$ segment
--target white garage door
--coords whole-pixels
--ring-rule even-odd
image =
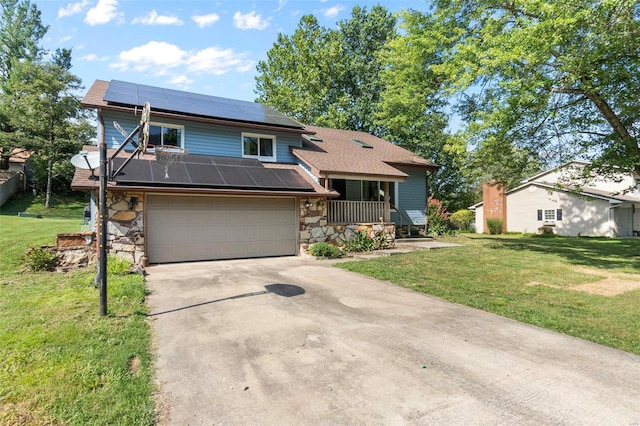
[[[296,211],[294,199],[254,198],[230,198],[191,196],[171,196],[151,195],[146,198],[146,240],[149,262],[154,263],[275,256],[296,254],[297,241],[296,236]]]

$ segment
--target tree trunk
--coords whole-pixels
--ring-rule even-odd
[[[54,160],[53,161],[53,156],[50,156],[48,160],[47,173],[47,183],[45,201],[45,208],[49,208],[50,206],[50,202],[52,190],[52,176]]]
[[[635,150],[635,155],[636,159],[634,165],[634,171],[640,174],[640,149],[637,142],[628,131],[615,112],[608,104],[598,93],[594,93],[587,89],[584,93],[598,109],[624,144],[631,155]],[[586,78],[581,78],[584,83]]]

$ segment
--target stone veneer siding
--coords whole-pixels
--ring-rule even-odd
[[[327,198],[303,197],[299,199],[299,216],[300,250],[301,254],[306,252],[313,243],[320,242],[324,242],[336,245],[340,245],[345,241],[350,240],[356,232],[366,230],[371,239],[378,233],[385,230],[392,243],[395,239],[395,223],[373,223],[335,224],[327,222]],[[310,203],[309,208],[304,204]]]
[[[107,251],[136,264],[141,263],[141,258],[145,255],[144,234],[144,228],[143,224],[144,216],[144,194],[141,192],[107,192],[108,221],[107,228]],[[129,210],[129,202],[132,196],[137,198],[137,203],[133,210]]]

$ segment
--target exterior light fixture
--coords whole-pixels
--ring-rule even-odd
[[[129,210],[134,210],[138,203],[138,201],[137,197],[130,197],[129,203],[128,204]]]

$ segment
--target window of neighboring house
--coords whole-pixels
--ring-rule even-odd
[[[276,141],[275,136],[270,135],[266,135],[246,133],[242,133],[242,151],[243,157],[252,158],[256,158],[262,161],[276,161]]]
[[[149,130],[149,145],[154,146],[162,146],[166,145],[169,146],[184,147],[184,126],[156,123],[150,123]]]
[[[537,220],[540,221],[549,222],[562,221],[562,209],[545,209],[543,210],[541,209],[537,211]]]

